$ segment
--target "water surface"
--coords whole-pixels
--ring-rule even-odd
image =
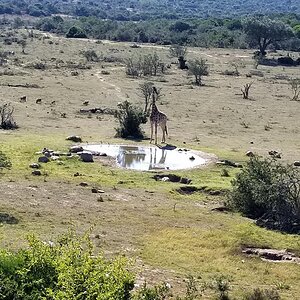
[[[162,170],[176,170],[192,168],[206,164],[208,160],[190,151],[182,149],[175,149],[171,150],[168,148],[161,148],[153,146],[131,146],[117,145],[100,144],[96,145],[87,145],[83,146],[84,150],[85,150],[97,153],[106,153],[108,156],[116,158],[117,165],[123,168],[143,171]]]

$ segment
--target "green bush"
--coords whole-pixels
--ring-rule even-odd
[[[21,250],[16,253],[12,253],[4,250],[0,251],[0,299],[14,299],[18,300],[49,299],[57,300],[68,299],[75,299],[82,300],[91,299],[112,300],[110,299],[123,300],[130,299],[130,291],[133,289],[134,277],[126,268],[127,262],[124,258],[117,258],[113,260],[105,260],[102,255],[93,256],[93,248],[90,240],[87,236],[83,237],[76,236],[72,231],[66,235],[61,237],[57,243],[50,242],[46,243],[39,240],[32,236],[28,238],[29,248],[25,250]]]
[[[138,107],[133,106],[130,102],[126,101],[124,101],[118,105],[119,109],[115,114],[115,117],[118,119],[120,127],[116,128],[117,133],[116,134],[117,137],[128,138],[143,138],[144,136],[140,126],[142,123],[146,123],[147,119],[145,115],[142,110]]]
[[[269,228],[294,233],[300,233],[300,170],[290,165],[283,165],[273,159],[264,159],[257,157],[252,157],[247,165],[236,177],[232,182],[233,189],[228,198],[227,205],[249,217],[257,219],[257,224]]]

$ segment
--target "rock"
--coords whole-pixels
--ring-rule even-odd
[[[161,180],[161,181],[166,182],[170,181],[170,178],[168,177],[163,177]]]
[[[268,152],[269,155],[275,158],[279,158],[280,159],[281,158],[281,154],[277,151],[276,150],[272,150]]]
[[[294,166],[300,167],[300,161],[295,161],[294,164]]]
[[[32,175],[37,176],[41,176],[42,174],[40,170],[34,170],[33,172],[32,170]]]
[[[29,167],[35,169],[39,169],[40,168],[40,164],[36,163],[33,163],[29,165]]]
[[[87,151],[84,151],[80,153],[80,157],[83,162],[94,162],[92,153]]]
[[[82,138],[79,136],[72,135],[72,136],[67,137],[66,140],[69,140],[75,142],[82,142]]]
[[[243,168],[243,166],[241,164],[233,162],[229,160],[220,160],[222,161],[218,161],[216,164],[220,165],[224,165],[233,167],[238,168]]]
[[[76,153],[81,152],[83,151],[83,147],[79,146],[71,146],[69,151],[72,153]]]
[[[48,151],[47,151],[43,153],[45,154],[44,155],[49,158],[50,156],[51,158],[51,153]]]
[[[38,162],[44,163],[48,163],[49,162],[49,158],[45,156],[42,156],[38,158]]]
[[[58,156],[53,155],[52,157],[51,155],[51,160],[56,161],[60,159],[60,157]]]
[[[86,182],[82,182],[78,185],[84,187],[88,186],[88,183]]]
[[[0,213],[0,223],[13,224],[18,224],[19,220],[13,216],[10,215],[6,213]]]
[[[247,151],[246,154],[246,156],[250,157],[254,157],[255,156],[253,152],[251,151]]]
[[[95,188],[92,188],[91,192],[92,190],[92,193],[105,193],[105,191]]]

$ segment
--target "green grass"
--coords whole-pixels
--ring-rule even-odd
[[[279,289],[284,286],[289,288],[280,292],[284,299],[295,299],[296,295],[299,295],[300,290],[298,278],[299,266],[294,264],[284,263],[275,263],[265,262],[257,258],[251,258],[242,255],[240,250],[242,245],[247,245],[259,247],[267,247],[281,249],[290,249],[298,252],[300,248],[300,236],[286,235],[275,232],[271,232],[256,226],[248,222],[237,216],[226,216],[219,214],[212,216],[203,215],[199,214],[199,226],[191,226],[191,228],[165,228],[144,237],[143,241],[144,245],[142,253],[143,259],[152,265],[174,270],[183,274],[190,274],[203,280],[209,282],[212,278],[221,274],[231,279],[232,285],[232,294],[235,296],[241,296],[244,290],[250,290],[256,287],[266,288],[272,286]],[[179,213],[176,218],[184,218],[185,216]]]
[[[49,180],[53,179],[58,180],[63,180],[76,182],[85,181],[97,184],[100,183],[104,186],[115,186],[121,181],[124,187],[133,187],[151,189],[155,188],[164,191],[168,191],[179,186],[177,184],[158,182],[152,179],[153,173],[147,172],[139,172],[128,170],[120,169],[116,167],[104,166],[100,162],[90,163],[84,163],[75,157],[71,158],[62,158],[64,164],[60,165],[56,162],[50,162],[42,165],[41,171]],[[50,149],[60,151],[67,151],[71,143],[65,140],[64,136],[45,135],[41,136],[35,135],[22,135],[17,133],[4,135],[0,146],[0,150],[6,154],[12,162],[12,169],[6,172],[6,176],[12,180],[28,179],[37,180],[41,180],[31,175],[31,170],[28,165],[36,161],[40,155],[35,153],[41,151],[45,146]],[[216,189],[226,189],[230,187],[230,181],[232,177],[220,177],[222,167],[212,165],[205,168],[179,171],[168,171],[171,173],[175,173],[181,176],[191,178],[193,185],[199,186],[205,186]],[[228,168],[230,175],[232,176],[240,170],[232,168]],[[74,177],[76,172],[84,176]],[[111,140],[114,142],[123,142],[119,140]],[[223,155],[228,155],[231,153],[223,153]]]

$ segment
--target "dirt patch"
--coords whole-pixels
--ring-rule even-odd
[[[217,190],[209,188],[205,186],[201,187],[191,186],[182,186],[175,190],[178,192],[178,193],[187,195],[199,192],[205,193],[212,196],[219,196],[223,195],[228,191],[224,190]]]
[[[245,248],[242,250],[242,254],[243,253],[250,256],[257,256],[261,258],[263,260],[273,262],[290,262],[300,264],[300,257],[293,253],[286,250],[267,249],[257,248]]]

